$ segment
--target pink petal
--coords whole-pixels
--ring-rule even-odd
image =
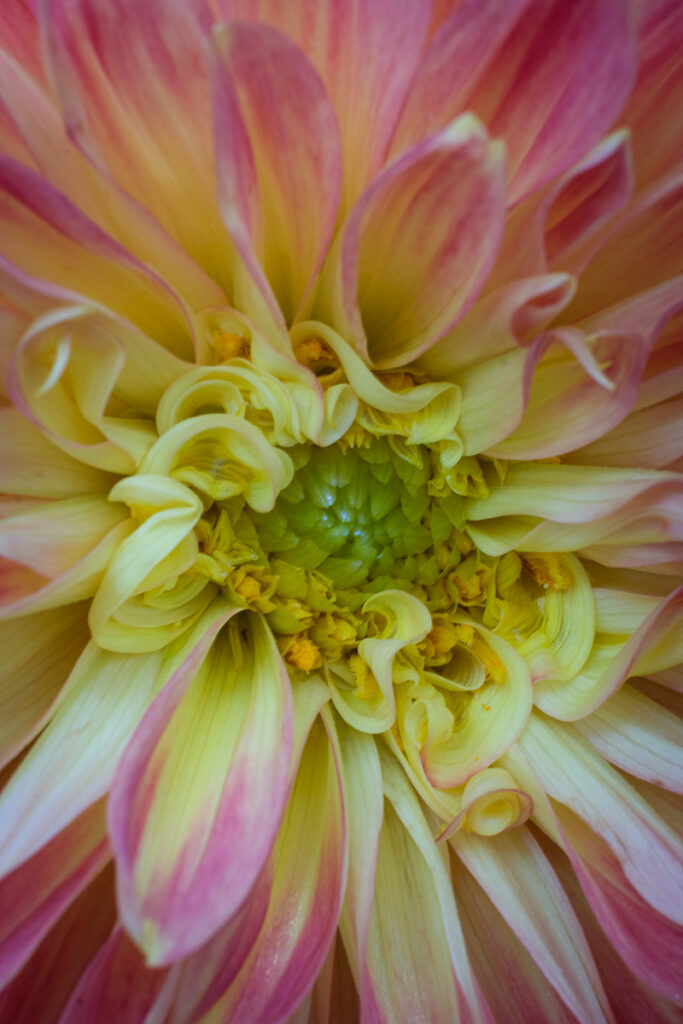
[[[503,215],[503,183],[500,151],[473,117],[466,115],[437,136],[433,136],[405,154],[380,175],[354,206],[325,268],[319,305],[323,320],[327,316],[344,337],[352,339],[361,353],[378,366],[389,367],[404,364],[428,349],[461,318],[473,302],[493,262],[501,234]]]
[[[284,1022],[296,1008],[312,985],[334,938],[339,916],[346,872],[346,831],[337,754],[319,721],[313,726],[300,763],[296,781],[275,847],[273,893],[264,926],[250,955],[234,983],[214,1009],[215,1020]]]
[[[600,1021],[610,1013],[596,967],[577,919],[557,877],[527,828],[520,828],[498,836],[494,841],[459,832],[450,842],[459,856],[565,1004],[582,1021]]]
[[[142,1024],[146,1017],[165,978],[166,972],[148,968],[141,953],[118,925],[84,972],[59,1020],[60,1024],[125,1024]]]
[[[341,185],[341,154],[336,116],[318,76],[298,47],[272,28],[237,22],[218,30],[214,36],[216,48],[213,81],[216,116],[216,141],[219,188],[223,216],[243,260],[272,309],[270,284],[286,320],[291,324],[319,270],[334,230]]]
[[[6,157],[0,157],[0,223],[3,227],[4,250],[12,266],[59,287],[74,290],[126,316],[153,337],[162,334],[168,347],[185,354],[190,353],[188,315],[181,300],[157,274],[138,260],[45,180],[29,169]]]
[[[243,663],[237,667],[227,633],[211,644],[220,627],[238,608],[220,614],[209,610],[215,620],[209,628],[197,626],[201,639],[178,673],[170,679],[143,719],[122,760],[110,797],[110,829],[119,867],[119,899],[126,928],[144,945],[150,963],[166,964],[185,956],[207,940],[242,904],[267,859],[286,800],[292,739],[292,714],[289,681],[271,635],[259,618],[252,619],[242,653]]]
[[[683,456],[683,399],[678,398],[631,414],[614,428],[585,447],[571,453],[572,462],[613,466],[637,466],[645,468],[664,468]]]
[[[575,298],[565,315],[572,320],[579,320],[596,315],[622,302],[634,302],[634,297],[645,296],[652,290],[673,281],[683,273],[683,172],[679,170],[647,193],[573,251],[563,262],[563,269],[580,275],[580,284]]]
[[[110,851],[106,836],[106,823],[103,803],[94,805],[38,852],[0,881],[0,988],[15,975],[54,923],[80,892],[110,859]]]
[[[473,111],[484,121],[493,135],[504,138],[509,156],[509,201],[513,204],[571,165],[590,149],[613,123],[630,91],[635,69],[633,35],[626,6],[619,0],[579,0],[569,5],[560,0],[534,0],[496,5],[490,1],[464,3],[435,37],[414,87],[412,105],[408,106],[414,125],[425,110],[430,112],[427,131],[443,125],[466,108]]]
[[[683,77],[680,72],[680,55],[683,42],[683,25],[677,0],[650,0],[642,5],[642,21],[639,28],[638,73],[633,91],[622,117],[624,123],[629,125],[633,136],[636,175],[639,188],[645,187],[677,165],[683,157],[683,141],[677,127],[677,116],[683,104]]]
[[[530,347],[525,369],[526,409],[516,430],[488,448],[495,457],[515,459],[540,459],[567,453],[603,435],[623,419],[637,401],[640,380],[647,353],[642,340],[636,335],[605,332],[585,340],[579,332],[561,329],[538,338]],[[600,374],[598,380],[571,356],[578,352]],[[574,351],[570,354],[561,352],[567,341]],[[637,460],[630,460],[628,466],[638,465]]]
[[[114,7],[105,0],[46,0],[43,19],[48,65],[62,109],[68,134],[82,152],[101,170],[153,215],[207,273],[226,288],[230,287],[231,245],[218,215],[213,155],[211,105],[207,45],[212,19],[207,5],[198,0],[168,3],[152,0],[142,6],[133,0],[122,0]]]
[[[460,322],[420,358],[419,365],[436,379],[449,378],[460,369],[471,366],[475,369],[487,360],[517,349],[519,345],[534,337],[561,312],[571,299],[575,290],[575,282],[567,275],[559,273],[514,280],[483,295]],[[476,346],[471,343],[475,336],[477,340]]]
[[[450,859],[453,885],[462,919],[468,954],[489,1005],[493,1021],[524,1020],[565,1024],[575,1024],[577,1018],[557,994],[544,972],[544,960],[538,965],[483,889],[454,855]],[[611,1017],[604,1013],[598,1019],[611,1021]],[[588,1015],[580,1019],[591,1020],[596,1019]],[[570,1002],[576,1003],[577,997],[575,993]]]
[[[3,5],[3,16],[0,22],[0,47],[11,55],[37,80],[44,81],[38,25],[31,0],[7,0]]]
[[[257,19],[274,26],[291,37],[307,54],[320,75],[339,119],[346,177],[343,208],[348,210],[357,196],[384,164],[390,139],[419,62],[429,19],[430,5],[419,0],[402,0],[399,13],[391,0],[305,0],[301,3],[281,3],[276,0],[218,0],[219,11],[227,19]]]
[[[566,806],[603,839],[620,865],[631,886],[659,913],[683,923],[683,864],[680,853],[680,842],[674,833],[631,786],[569,726],[533,714],[518,744],[549,795]]]
[[[619,955],[608,934],[602,929],[585,896],[571,862],[558,846],[540,835],[542,845],[573,905],[597,962],[600,966],[600,975],[616,1018],[622,1024],[640,1024],[644,1021],[656,1021],[665,1024],[676,1024],[679,1018],[679,1011],[672,1005],[641,984]],[[590,885],[585,869],[579,868],[590,892]],[[604,913],[601,917],[602,923],[609,926]],[[581,864],[574,852],[575,863]],[[651,954],[646,950],[646,957],[650,960]],[[635,938],[634,947],[640,939]],[[639,935],[637,928],[633,935]]]
[[[586,896],[611,945],[623,959],[631,970],[645,985],[669,999],[680,1002],[680,952],[683,942],[683,930],[647,902],[628,880],[619,861],[602,840],[582,823],[560,811],[559,820],[568,845],[567,852]]]
[[[106,941],[115,921],[116,910],[113,896],[114,882],[112,865],[103,870],[71,904],[38,947],[31,958],[4,991],[0,993],[0,1018],[16,1024],[54,1024],[95,951]]]

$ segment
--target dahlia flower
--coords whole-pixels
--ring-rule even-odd
[[[9,1024],[232,1024],[672,1021],[681,995],[682,856],[676,817],[683,773],[677,706],[681,686],[683,330],[682,20],[678,0],[4,0],[0,29],[0,289],[3,344],[1,579],[0,1020]]]

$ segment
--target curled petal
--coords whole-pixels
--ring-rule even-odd
[[[413,596],[398,590],[387,590],[368,597],[363,606],[363,612],[374,612],[383,624],[379,635],[362,639],[358,646],[358,654],[369,670],[369,674],[364,670],[353,689],[343,676],[330,678],[332,698],[338,711],[349,724],[363,732],[378,733],[390,728],[395,717],[394,688],[394,658],[403,647],[421,641],[431,628],[431,616],[423,603]]]
[[[466,784],[461,797],[462,809],[437,838],[442,841],[448,838],[463,827],[466,832],[486,837],[500,834],[523,824],[532,812],[533,804],[529,796],[517,787],[515,780],[505,769],[494,767],[484,770],[471,777]]]
[[[436,691],[430,696],[417,696],[412,702],[402,707],[399,722],[408,759],[415,761],[418,757],[427,780],[436,788],[449,789],[464,782],[497,759],[520,734],[531,711],[532,693],[529,672],[523,659],[510,645],[483,627],[476,627],[491,651],[497,671],[475,692],[454,693],[447,702]]]

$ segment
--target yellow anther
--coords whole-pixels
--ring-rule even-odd
[[[457,589],[461,604],[468,605],[479,603],[485,598],[487,591],[490,572],[486,567],[480,567],[471,577],[466,578],[456,573],[450,574],[449,579]]]
[[[572,581],[570,573],[557,555],[552,553],[542,554],[533,554],[525,553],[522,557],[525,567],[539,585],[560,591],[566,591],[570,586]]]
[[[449,622],[435,623],[432,629],[427,635],[426,639],[432,644],[434,651],[434,656],[439,657],[451,651],[458,641],[458,626]]]
[[[315,372],[319,372],[323,370],[334,369],[339,365],[338,360],[332,349],[317,337],[310,337],[300,342],[295,348],[295,356],[300,363]]]
[[[248,339],[236,333],[228,332],[216,334],[214,344],[217,357],[222,362],[235,358],[248,358],[250,354],[250,343]]]
[[[245,575],[241,582],[235,586],[235,590],[243,599],[249,603],[254,601],[261,595],[262,591],[261,584],[252,575]]]
[[[456,642],[461,645],[469,648],[473,644],[476,634],[474,627],[463,623],[455,624],[456,638]]]
[[[285,658],[290,665],[305,672],[309,672],[321,666],[322,662],[321,654],[319,649],[306,635],[296,635],[288,646],[285,654]]]

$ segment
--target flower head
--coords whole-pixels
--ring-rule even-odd
[[[278,1024],[287,1021],[666,1021],[679,998],[683,871],[671,795],[683,787],[675,693],[681,656],[681,286],[680,17],[675,0],[453,0],[300,0],[43,0],[7,0],[0,30],[0,288],[5,378],[0,484],[1,701],[0,1016],[8,1021]]]

